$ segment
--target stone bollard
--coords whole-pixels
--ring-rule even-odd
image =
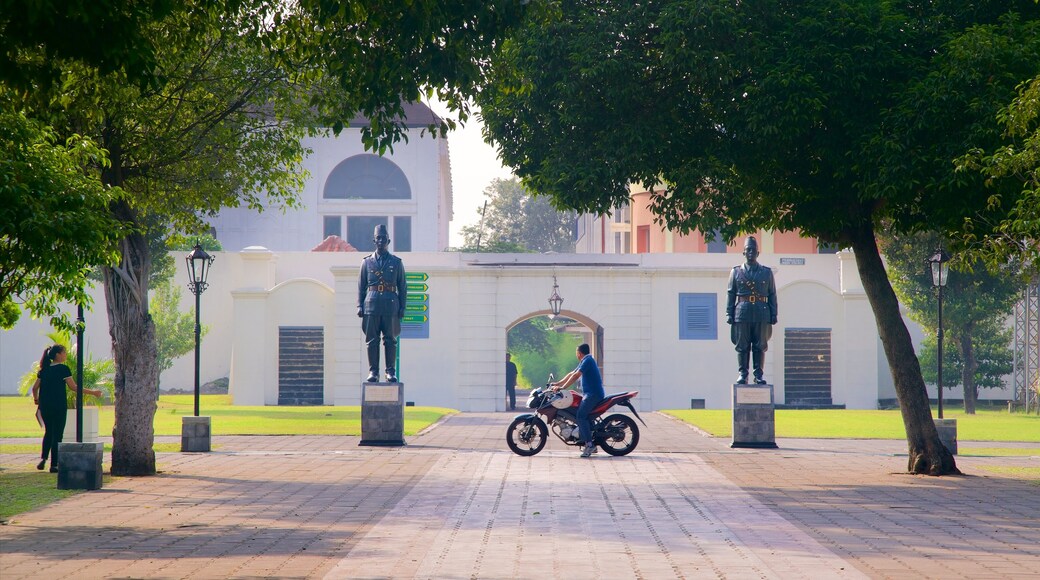
[[[211,451],[211,418],[208,416],[186,416],[182,418],[182,429],[181,452],[207,452]]]
[[[733,430],[731,448],[777,448],[775,441],[775,414],[772,385],[748,384],[732,384],[733,400]]]
[[[401,446],[406,445],[403,434],[404,428],[404,410],[403,383],[362,383],[362,435],[359,445],[368,446]]]
[[[69,443],[61,442],[58,449],[58,466],[57,489],[68,490],[96,490],[102,488],[102,464],[104,443],[99,442],[77,443]]]
[[[933,419],[941,442],[953,455],[957,455],[958,451],[957,442],[957,428],[956,419]]]

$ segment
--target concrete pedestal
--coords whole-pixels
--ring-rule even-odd
[[[732,384],[733,404],[733,431],[731,448],[777,448],[775,441],[775,415],[772,385],[746,384]]]
[[[99,442],[79,443],[69,443],[61,442],[58,447],[58,466],[57,489],[70,490],[96,490],[102,488],[102,471],[103,443]]]
[[[953,455],[957,455],[958,451],[957,442],[957,428],[956,419],[933,419],[939,435],[939,438],[942,443]]]
[[[406,444],[404,440],[404,408],[403,383],[362,383],[362,407],[361,411],[362,429],[362,437],[359,445],[368,446],[402,446]]]
[[[207,452],[211,451],[211,418],[207,416],[186,416],[182,418],[182,429],[181,452]]]

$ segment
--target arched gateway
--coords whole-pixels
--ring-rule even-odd
[[[470,411],[501,410],[508,329],[526,319],[547,314],[555,274],[566,315],[589,328],[607,389],[639,390],[638,409],[688,408],[694,400],[710,408],[728,408],[736,361],[723,314],[726,280],[735,258],[727,254],[615,256],[430,253],[400,253],[407,272],[412,273],[416,303],[401,338],[399,371],[407,401]],[[227,344],[232,394],[235,404],[276,405],[279,388],[279,337],[285,326],[308,326],[323,337],[323,399],[325,404],[358,405],[365,374],[363,338],[356,312],[358,270],[362,255],[346,253],[294,253],[277,255],[260,248],[222,257],[230,273],[230,304],[212,309],[227,320],[211,322],[210,344]],[[854,408],[876,408],[887,367],[879,355],[876,327],[858,279],[852,254],[805,256],[798,266],[778,266],[776,257],[766,256],[762,262],[775,268],[782,314],[766,359],[766,379],[776,385],[778,400],[784,400],[784,328],[829,328],[834,356],[832,402]],[[323,284],[299,284],[291,302],[284,299],[284,282],[310,277]],[[212,339],[219,331],[228,337]],[[808,288],[812,299],[804,300]]]

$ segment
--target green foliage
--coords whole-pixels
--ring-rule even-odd
[[[477,249],[477,243],[480,239],[480,252],[498,252],[505,248],[519,248],[523,251],[538,252],[574,252],[573,232],[575,213],[570,211],[560,211],[553,207],[548,197],[535,197],[519,183],[516,178],[505,180],[496,178],[484,191],[484,196],[489,200],[480,225],[464,227],[461,231],[467,248]]]
[[[3,312],[0,322],[9,327],[18,319],[17,303],[37,317],[51,317],[52,325],[69,330],[73,323],[61,310],[62,303],[90,305],[87,276],[92,267],[114,261],[115,242],[124,231],[122,225],[108,215],[107,205],[120,198],[120,190],[103,187],[91,167],[107,166],[107,155],[91,139],[74,134],[62,139],[51,128],[33,119],[15,105],[13,94],[0,84],[0,239],[0,302]]]
[[[173,284],[169,279],[157,285],[153,291],[153,296],[150,302],[150,313],[156,329],[157,360],[160,374],[171,367],[175,359],[194,350],[194,317],[193,310],[183,313],[179,310],[182,293],[181,289]],[[200,335],[205,336],[210,328],[203,324]]]
[[[984,260],[991,265],[1001,264],[1011,259],[1018,259],[1029,265],[1034,272],[1040,267],[1040,147],[1040,76],[1020,85],[1018,94],[1008,107],[998,113],[997,120],[1004,129],[1005,143],[987,152],[977,148],[958,160],[960,170],[978,172],[985,176],[988,182],[1010,178],[1021,184],[1021,196],[1009,211],[1007,216],[988,232],[977,233],[974,219],[968,218],[964,232],[964,242],[971,250],[976,258]],[[1007,203],[996,193],[988,201],[993,206],[1000,206]]]
[[[214,435],[361,435],[361,411],[359,406],[232,406],[230,395],[200,395],[200,406],[206,415],[214,417],[213,423]],[[41,430],[34,416],[35,408],[31,399],[23,397],[1,397],[0,402],[0,438],[38,438]],[[154,417],[154,428],[157,435],[180,436],[182,427],[182,418],[194,414],[194,395],[161,395],[157,403],[158,408]],[[458,411],[437,407],[407,407],[404,412],[404,434],[413,436],[446,415]],[[106,405],[99,409],[99,437],[111,437],[114,424],[114,407]]]
[[[976,367],[973,374],[973,388],[1002,388],[1006,386],[1003,379],[1013,371],[1013,353],[1010,347],[1012,340],[1012,329],[1004,327],[1001,320],[991,320],[981,325],[973,335],[973,351]],[[963,356],[954,339],[953,344],[945,343],[943,351],[943,387],[950,388],[961,385],[964,368]],[[924,339],[919,359],[925,381],[931,384],[937,384],[937,337],[930,335]]]
[[[989,270],[983,262],[969,262],[962,257],[960,269],[951,269],[943,295],[943,322],[945,337],[943,383],[945,387],[964,385],[967,412],[973,412],[978,387],[992,388],[1002,386],[1001,376],[1011,372],[1011,336],[1004,326],[1024,288],[1014,261]],[[934,253],[941,239],[934,233],[903,235],[888,230],[879,240],[893,287],[911,317],[934,337],[937,330],[937,300],[926,258]],[[934,338],[927,340],[919,358],[924,379],[932,384],[936,382],[936,344]]]
[[[552,322],[545,316],[527,319],[517,324],[508,331],[507,340],[510,349],[521,350],[540,355],[547,355],[551,348],[548,337],[552,332]]]
[[[113,359],[105,359],[95,360],[91,355],[84,361],[82,389],[102,390],[103,396],[99,397],[84,392],[83,397],[84,405],[94,405],[100,407],[105,399],[112,399],[114,392],[113,378],[115,370],[115,365]],[[65,347],[67,354],[66,364],[72,372],[72,378],[76,381],[78,354],[72,343],[72,336],[66,332],[59,330],[46,335],[52,344],[59,344]],[[31,370],[23,375],[19,382],[18,389],[20,394],[29,396],[33,385],[37,379],[37,374],[40,370],[39,361],[33,361]],[[67,408],[72,409],[76,408],[76,393],[66,388]]]
[[[188,10],[188,4],[169,0],[150,0],[146,2],[97,2],[93,0],[65,0],[59,4],[10,0],[1,0],[0,5],[0,78],[18,85],[27,85],[54,82],[60,74],[59,61],[73,59],[89,63],[104,72],[125,71],[128,76],[140,82],[154,82],[153,72],[158,44],[148,33],[150,26],[175,10]],[[212,8],[219,2],[208,2]]]
[[[12,516],[39,508],[83,491],[57,489],[54,476],[48,477],[43,477],[34,470],[14,470],[6,468],[0,472],[0,520],[6,521]]]
[[[762,228],[786,231],[797,228],[828,243],[846,243],[886,217],[900,231],[920,229],[927,221],[946,231],[959,228],[967,215],[988,214],[986,183],[954,171],[952,160],[973,144],[992,143],[998,134],[993,118],[1040,59],[1040,37],[1035,3],[996,4],[961,12],[953,5],[928,5],[911,10],[893,2],[810,0],[776,9],[757,3],[675,1],[648,3],[578,1],[558,5],[559,10],[540,20],[530,19],[493,60],[489,86],[478,98],[488,136],[497,141],[502,157],[535,193],[552,195],[557,205],[600,214],[627,201],[629,183],[666,183],[667,192],[651,196],[651,208],[670,227],[681,232],[720,230],[725,239]],[[990,31],[998,43],[968,42],[980,30]],[[1005,11],[1017,11],[1023,16],[1002,18]]]
[[[344,4],[313,0],[300,0],[299,11],[283,15],[279,29],[290,33],[286,41],[288,54],[302,60],[315,61],[329,73],[337,91],[337,95],[313,93],[311,101],[322,110],[323,124],[338,133],[359,112],[370,121],[361,131],[366,146],[382,154],[404,137],[402,101],[417,102],[423,97],[435,96],[465,123],[470,113],[470,97],[479,90],[488,58],[529,8],[527,0],[458,0],[451,2],[432,0],[364,0]],[[456,127],[456,119],[445,119],[426,129],[435,135]]]
[[[519,382],[531,386],[542,386],[552,372],[558,379],[577,366],[575,350],[582,340],[579,335],[561,331],[567,323],[575,323],[569,319],[559,318],[552,322],[545,317],[538,317],[518,324],[511,329],[507,337],[508,349],[517,365],[521,376]]]
[[[776,437],[807,438],[896,439],[906,438],[899,410],[886,411],[876,410],[776,410]],[[966,441],[1040,442],[1040,417],[994,410],[982,410],[973,415],[966,415],[954,408],[947,408],[945,417],[958,419],[958,440]],[[670,410],[664,412],[697,426],[717,437],[732,437],[732,410]]]

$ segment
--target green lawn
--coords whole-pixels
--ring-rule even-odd
[[[775,412],[776,437],[788,438],[905,439],[905,433],[900,412],[895,410],[792,410],[781,409]],[[943,417],[957,419],[957,440],[965,441],[1040,442],[1040,415],[1011,414],[1000,410],[980,410],[974,415],[965,415],[962,411],[945,409]],[[715,436],[732,437],[732,410],[668,410],[664,412],[698,427]]]
[[[360,406],[232,406],[229,395],[201,395],[200,400],[200,415],[212,417],[212,431],[214,435],[361,435]],[[42,430],[34,419],[35,407],[29,397],[0,397],[0,437],[42,437]],[[181,435],[182,417],[194,414],[194,395],[162,395],[159,401],[154,421],[155,435]],[[405,407],[405,435],[414,435],[447,414],[456,413],[451,409],[436,407]],[[114,407],[103,406],[99,415],[99,435],[110,436],[114,422]]]

